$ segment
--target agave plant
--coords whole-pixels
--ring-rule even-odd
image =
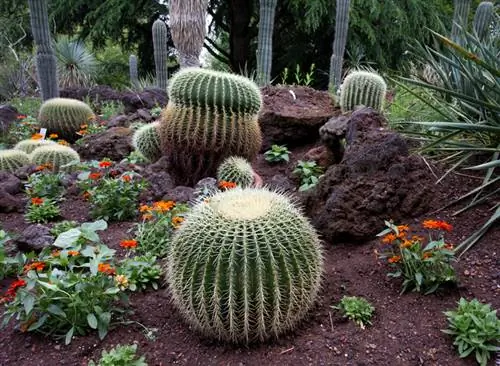
[[[55,45],[56,54],[58,61],[58,74],[60,87],[83,86],[88,86],[91,84],[97,69],[97,61],[93,54],[86,48],[85,44],[77,40],[71,40],[67,37],[63,36],[58,39]]]
[[[476,34],[464,32],[464,38],[462,46],[437,33],[432,32],[443,47],[439,50],[421,44],[416,47],[416,53],[422,63],[430,65],[438,76],[439,84],[433,84],[420,80],[402,78],[394,81],[405,90],[419,99],[440,116],[441,121],[421,121],[405,122],[422,127],[409,133],[422,142],[423,150],[452,163],[450,168],[440,179],[459,168],[484,172],[481,184],[470,192],[447,205],[447,207],[466,199],[470,200],[465,207],[455,212],[456,215],[487,200],[494,199],[500,192],[500,178],[498,171],[500,164],[500,65],[499,36],[495,36],[486,41],[481,42]],[[500,219],[500,201],[496,201],[491,209],[493,213],[490,219],[477,231],[459,245],[456,250],[464,253],[481,238],[494,223]],[[426,93],[417,92],[410,86],[415,86]]]

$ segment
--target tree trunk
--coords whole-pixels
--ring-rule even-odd
[[[247,64],[249,59],[250,39],[249,28],[252,12],[252,1],[244,0],[230,0],[230,7],[229,11],[230,19],[230,56],[231,68],[233,71],[238,73],[247,69]]]

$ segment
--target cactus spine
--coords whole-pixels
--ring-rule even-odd
[[[231,155],[243,157],[251,161],[260,149],[262,139],[257,117],[262,102],[260,91],[257,85],[247,78],[233,74],[197,68],[187,68],[180,71],[171,79],[169,87],[169,103],[163,111],[160,124],[160,137],[162,149],[169,158],[180,184],[191,185],[203,177],[214,176],[221,161]]]
[[[375,73],[363,71],[356,71],[351,73],[345,78],[341,88],[340,99],[340,104],[342,112],[353,111],[355,107],[361,105],[372,108],[378,111],[382,110],[387,88],[385,81],[381,76]]]
[[[332,55],[330,60],[329,81],[329,90],[332,94],[336,93],[340,86],[342,78],[342,72],[343,60],[346,44],[348,31],[349,19],[350,0],[336,0],[336,12],[335,35]]]
[[[138,151],[146,158],[151,162],[158,160],[161,156],[161,151],[159,135],[158,129],[159,127],[159,122],[153,122],[145,125],[136,130],[133,136],[132,140],[132,144],[137,151]]]
[[[129,70],[131,86],[133,87],[137,87],[138,83],[138,68],[137,57],[134,55],[130,55],[129,58]]]
[[[158,19],[153,23],[152,30],[152,34],[154,50],[154,58],[155,62],[156,78],[157,85],[160,89],[166,90],[168,81],[168,75],[167,64],[168,52],[167,48],[168,36],[167,28],[165,24],[162,20]]]
[[[190,67],[199,67],[200,63],[199,58],[203,45],[206,32],[206,11],[208,4],[208,0],[169,0],[170,27],[173,41],[180,57],[180,64],[181,68]]]
[[[47,0],[28,0],[30,15],[31,28],[36,46],[36,63],[39,85],[41,90],[42,100],[46,100],[59,96],[59,92],[57,76],[57,61],[52,46],[49,27],[47,7]]]
[[[451,33],[451,37],[452,41],[458,44],[463,45],[464,38],[463,33],[467,30],[468,18],[470,8],[471,0],[454,0],[454,9],[452,29]]]
[[[475,13],[474,18],[473,26],[475,31],[479,38],[479,39],[483,41],[487,39],[490,30],[489,28],[494,18],[494,3],[487,1],[482,1],[478,6]]]
[[[28,155],[23,151],[15,149],[9,149],[7,150],[0,150],[0,171],[7,171],[13,173],[19,168],[25,165],[30,165],[30,159]]]
[[[49,165],[55,173],[60,171],[64,165],[71,163],[80,162],[80,157],[78,153],[73,149],[71,147],[57,144],[42,146],[37,148],[30,154],[30,158],[32,163],[38,165]],[[71,168],[66,170],[72,170]]]
[[[270,339],[294,328],[305,316],[317,297],[323,271],[322,250],[317,234],[308,221],[286,196],[263,189],[249,188],[244,189],[236,188],[211,196],[208,201],[196,204],[174,236],[167,258],[167,277],[175,305],[190,324],[204,336],[235,343],[248,343]]]
[[[51,140],[37,139],[27,139],[25,140],[19,141],[14,147],[14,149],[23,151],[27,154],[29,154],[35,149],[41,146],[49,145],[53,145],[57,143]]]
[[[254,171],[252,167],[249,162],[245,159],[240,157],[234,157],[232,156],[225,159],[220,165],[217,171],[217,177],[218,181],[223,181],[236,183],[239,187],[245,188],[251,186],[254,182]]]
[[[260,10],[258,38],[257,65],[257,76],[259,85],[266,85],[270,83],[271,76],[272,62],[273,36],[275,12],[277,3],[277,0],[260,0]]]

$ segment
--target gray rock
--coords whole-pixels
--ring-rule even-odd
[[[50,229],[46,226],[39,224],[28,226],[15,241],[17,246],[20,251],[27,252],[33,251],[38,252],[47,247],[53,244],[55,238],[50,233]]]
[[[114,127],[100,133],[93,135],[84,137],[81,144],[74,146],[82,159],[93,160],[91,159],[99,160],[104,158],[108,158],[115,161],[120,161],[130,153],[133,149],[131,142],[132,130],[124,127]]]
[[[0,189],[4,189],[8,194],[14,195],[21,192],[24,188],[22,183],[21,180],[14,175],[8,172],[2,171],[0,171]]]
[[[267,183],[266,181],[266,186],[273,190],[282,191],[295,191],[296,187],[294,183],[285,175],[281,174],[275,174]]]
[[[168,191],[162,199],[167,201],[170,200],[181,203],[187,203],[194,200],[194,190],[192,187],[182,186],[178,186]]]
[[[21,197],[12,195],[2,188],[0,188],[0,212],[5,213],[13,212],[17,211],[18,212],[22,212],[24,206],[23,201]]]
[[[124,115],[118,115],[113,117],[107,122],[107,124],[108,128],[117,127],[129,127],[130,123],[128,116]]]

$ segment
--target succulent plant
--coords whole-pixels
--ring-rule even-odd
[[[262,101],[260,91],[257,85],[245,77],[228,73],[196,68],[187,68],[180,71],[171,78],[169,86],[169,102],[162,114],[160,126],[160,136],[162,147],[178,177],[180,184],[190,185],[207,176],[215,176],[216,170],[222,160],[229,156],[240,156],[252,161],[260,149],[262,140],[257,117]]]
[[[261,0],[259,3],[259,22],[258,41],[257,64],[257,76],[259,85],[266,85],[270,84],[272,63],[273,39],[274,21],[278,0],[267,0],[265,1]]]
[[[495,11],[493,2],[487,1],[482,1],[478,6],[475,12],[473,26],[474,30],[478,36],[483,41],[487,39],[490,31],[490,26],[493,21],[495,17]]]
[[[62,98],[54,98],[46,101],[42,104],[39,113],[38,119],[42,127],[47,129],[49,133],[57,133],[60,138],[72,142],[78,138],[77,132],[83,128],[80,127],[94,120],[95,116],[91,108],[85,103],[76,99]]]
[[[159,131],[158,133],[159,122],[152,122],[154,123],[147,124],[141,127],[135,131],[132,140],[132,145],[134,146],[135,150],[139,151],[142,155],[150,161],[153,162],[157,160],[161,157],[162,152],[160,146]]]
[[[129,66],[130,82],[132,86],[133,87],[137,87],[138,83],[139,83],[138,74],[138,67],[137,56],[133,55],[129,55]]]
[[[329,81],[329,89],[332,94],[335,95],[340,86],[342,74],[342,69],[347,38],[349,22],[349,18],[350,0],[336,0],[335,37],[333,43],[333,52],[330,60]]]
[[[167,47],[168,41],[168,33],[166,25],[164,21],[158,19],[153,23],[152,30],[152,34],[154,54],[156,77],[156,81],[157,87],[163,90],[166,90],[168,82],[168,71],[167,67],[168,51]]]
[[[370,107],[378,111],[382,110],[384,100],[386,94],[387,86],[383,78],[376,73],[364,71],[354,71],[346,76],[341,87],[340,98],[340,105],[342,112],[353,111],[356,106],[363,105],[367,107]]]
[[[30,154],[30,158],[32,163],[38,165],[47,165],[51,167],[53,171],[58,172],[65,165],[75,162],[80,162],[80,157],[78,153],[73,149],[71,147],[57,144],[42,146],[37,148]]]
[[[184,222],[174,235],[167,259],[167,277],[175,305],[190,325],[205,336],[234,343],[249,343],[275,337],[294,328],[305,316],[317,297],[323,271],[322,248],[315,230],[297,207],[284,195],[264,189],[250,188],[235,188],[214,195],[194,206],[187,215]]]
[[[25,152],[26,154],[30,154],[33,150],[41,146],[52,145],[56,144],[57,143],[51,140],[39,139],[27,139],[25,140],[19,141],[14,147],[14,149],[20,150]]]
[[[217,171],[217,181],[223,181],[232,182],[243,188],[251,186],[253,184],[255,175],[254,171],[250,163],[244,158],[231,156],[225,159],[220,165]]]
[[[30,165],[30,159],[28,155],[24,152],[20,150],[14,149],[8,149],[6,150],[0,150],[0,171],[4,171],[13,172],[19,168],[25,165]]]

